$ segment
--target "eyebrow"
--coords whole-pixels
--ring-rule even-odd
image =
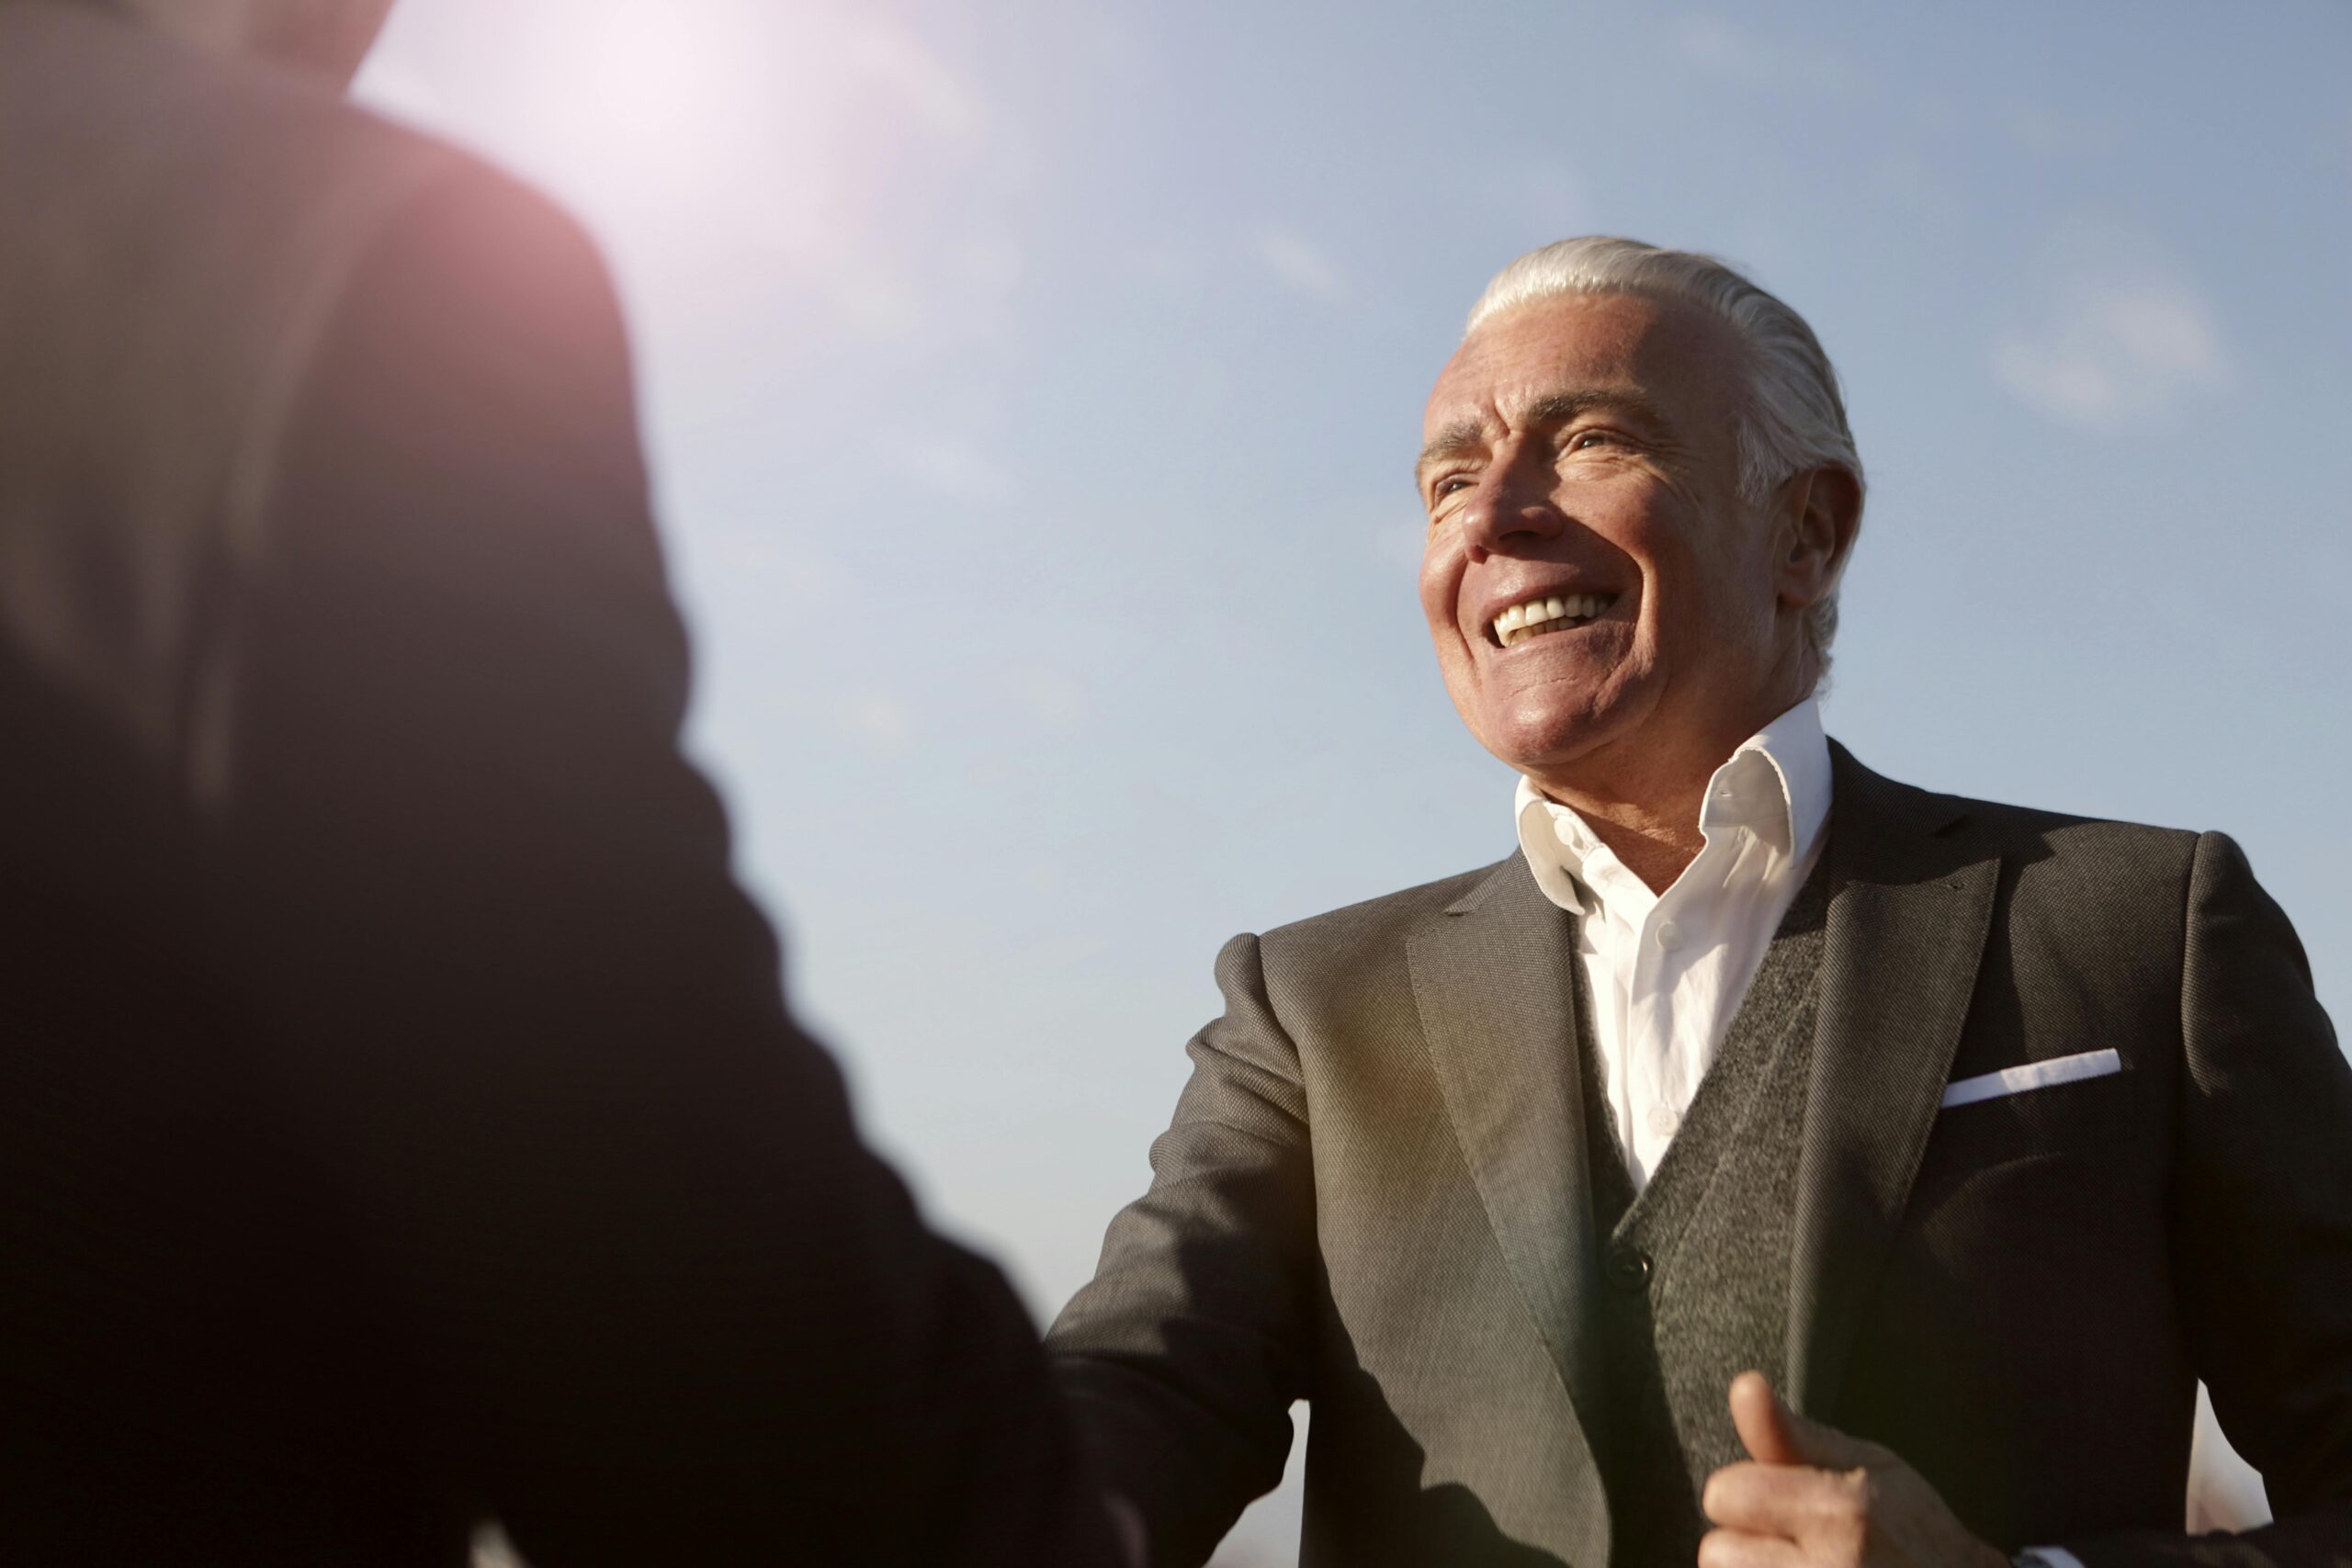
[[[1668,423],[1655,404],[1634,390],[1589,390],[1555,392],[1538,399],[1527,407],[1523,422],[1532,425],[1563,424],[1599,408],[1629,414],[1656,430],[1665,430]],[[1487,444],[1486,423],[1475,418],[1464,418],[1442,428],[1423,448],[1415,463],[1417,476],[1434,462],[1476,452]]]

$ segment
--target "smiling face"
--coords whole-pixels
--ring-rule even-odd
[[[1770,516],[1741,501],[1736,427],[1743,364],[1741,345],[1729,326],[1686,306],[1623,294],[1551,296],[1492,317],[1468,337],[1440,377],[1427,411],[1419,486],[1430,520],[1419,592],[1447,688],[1466,726],[1489,751],[1560,795],[1638,789],[1644,775],[1708,773],[1740,742],[1811,688],[1799,604],[1789,604]]]

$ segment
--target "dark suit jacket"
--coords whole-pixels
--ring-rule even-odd
[[[730,878],[722,811],[677,749],[687,657],[649,523],[621,325],[600,263],[563,216],[478,164],[290,80],[213,62],[92,11],[0,2],[0,1558],[20,1563],[458,1563],[472,1520],[494,1513],[535,1563],[1092,1562],[1107,1543],[1024,1313],[992,1269],[926,1233],[899,1183],[858,1144],[835,1068],[786,1016],[769,930]]]
[[[2231,841],[1938,796],[1877,777],[1836,749],[1829,906],[1796,1210],[1786,1361],[1796,1405],[1911,1461],[1974,1530],[2002,1547],[2065,1544],[2089,1563],[2340,1563],[2352,1559],[2352,1083],[2291,931]],[[1200,1562],[1244,1504],[1280,1478],[1295,1398],[1311,1401],[1305,1532],[1309,1564],[1607,1564],[1611,1528],[1580,1412],[1594,1398],[1598,1256],[1572,1030],[1573,929],[1515,855],[1497,865],[1228,944],[1218,964],[1228,1010],[1191,1043],[1195,1072],[1154,1153],[1152,1189],[1111,1224],[1099,1272],[1048,1336],[1110,1485],[1140,1504],[1168,1568]],[[2280,1523],[2222,1551],[2179,1536],[2195,1381],[2202,1376],[2231,1438],[2264,1473]],[[1949,1080],[2110,1046],[2125,1071],[1939,1111]]]

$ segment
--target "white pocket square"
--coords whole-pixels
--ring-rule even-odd
[[[2109,1048],[2034,1062],[1950,1083],[1939,1102],[1942,1108],[1956,1107],[2046,1087],[2120,1073],[2123,1067],[2117,1049]]]

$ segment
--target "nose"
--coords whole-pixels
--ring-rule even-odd
[[[1478,478],[1476,489],[1460,517],[1464,545],[1473,561],[1480,561],[1492,555],[1510,556],[1562,535],[1568,524],[1530,467],[1513,461],[1494,464]]]

